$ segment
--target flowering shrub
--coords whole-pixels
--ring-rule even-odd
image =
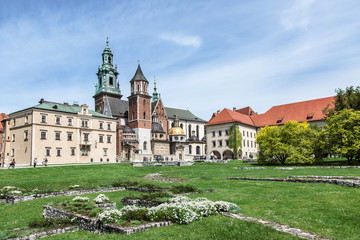
[[[13,195],[19,195],[23,193],[23,190],[18,188],[14,186],[6,186],[0,189],[0,197],[1,199],[7,197],[5,196],[10,194]]]
[[[183,196],[179,196],[174,198],[169,199],[168,202],[157,206],[148,208],[133,206],[126,206],[118,212],[114,213],[114,210],[108,210],[98,215],[98,219],[104,219],[108,222],[117,222],[121,220],[125,220],[129,221],[131,220],[160,221],[169,221],[181,224],[187,224],[196,220],[200,220],[204,217],[209,216],[221,211],[226,211],[233,210],[234,212],[239,212],[240,208],[235,204],[223,201],[213,202],[205,198],[199,198],[193,199]]]
[[[89,200],[89,198],[87,197],[82,197],[78,196],[72,199],[73,202],[88,202]]]
[[[103,194],[99,194],[95,199],[93,199],[94,202],[98,204],[102,203],[106,203],[110,202],[109,198]]]
[[[71,185],[70,184],[69,189],[77,189],[81,188],[80,185]]]

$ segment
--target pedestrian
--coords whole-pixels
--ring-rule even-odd
[[[42,162],[42,165],[44,168],[45,164],[45,158]]]
[[[37,158],[35,158],[33,164],[34,162],[34,168],[36,168],[37,162]]]
[[[14,158],[12,162],[12,168],[14,169],[16,163],[15,158]]]
[[[47,167],[48,161],[47,157],[46,159],[45,157],[45,167]]]

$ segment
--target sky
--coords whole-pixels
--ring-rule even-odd
[[[118,78],[124,100],[130,94],[130,82],[140,61],[143,72],[152,86],[155,78],[157,87],[165,106],[175,108],[188,109],[201,118],[209,120],[213,112],[226,108],[240,108],[250,106],[255,112],[264,113],[272,106],[336,95],[334,89],[360,85],[360,0],[196,0],[125,0],[84,0],[0,0],[0,112],[10,113],[36,105],[41,98],[48,101],[87,104],[94,110],[93,96],[97,79],[96,73],[107,38],[120,74]]]

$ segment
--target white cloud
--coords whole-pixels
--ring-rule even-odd
[[[281,22],[285,29],[289,31],[299,29],[304,29],[306,30],[310,22],[309,12],[310,8],[316,1],[317,0],[296,0],[294,5],[290,8],[284,11],[281,18]]]
[[[180,33],[165,33],[160,35],[160,38],[164,40],[178,44],[184,46],[191,46],[197,48],[201,46],[202,44],[202,40],[200,37],[196,36],[187,35]]]

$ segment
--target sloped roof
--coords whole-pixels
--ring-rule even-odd
[[[127,125],[123,126],[118,126],[117,129],[119,129],[123,130],[124,133],[135,133],[135,131]]]
[[[10,118],[9,117],[7,114],[3,113],[1,113],[0,116],[0,132],[4,131],[3,130],[3,127],[1,123],[2,120]],[[1,148],[0,150],[1,152]]]
[[[262,127],[268,125],[281,125],[285,123],[290,120],[294,120],[298,122],[307,122],[323,120],[324,118],[323,109],[329,105],[334,106],[335,97],[326,97],[328,98],[323,98],[306,101],[287,104],[282,105],[274,106],[267,111],[263,114],[254,115],[250,117],[258,127]]]
[[[24,110],[30,109],[40,109],[53,111],[71,113],[76,114],[81,111],[81,106],[77,105],[70,105],[52,102],[44,101],[44,102],[29,108],[25,109]],[[91,115],[97,117],[108,118],[112,119],[112,118],[97,112],[90,110],[88,110]],[[20,110],[16,112],[24,111],[22,110]]]
[[[175,119],[177,114],[178,119],[181,120],[185,120],[201,122],[207,123],[205,122],[208,122],[198,117],[188,110],[179,109],[175,108],[164,107],[166,114],[167,115],[169,119]]]
[[[152,124],[152,132],[155,133],[165,133],[164,129],[163,128],[160,123],[154,122]]]
[[[143,81],[149,82],[148,81],[144,75],[140,66],[140,64],[138,64],[138,67],[135,74],[134,73],[134,77],[131,79],[131,83],[132,82],[136,80]]]
[[[248,107],[243,108],[241,109],[237,109],[236,112],[241,113],[247,115],[251,115],[255,114],[255,113],[252,108],[248,106]]]
[[[228,123],[233,123],[238,122],[236,123],[241,123],[252,126],[255,126],[253,122],[250,117],[250,116],[240,113],[224,108],[222,111],[212,118],[206,126]]]
[[[109,103],[112,116],[117,118],[120,117],[127,117],[128,115],[129,106],[128,101],[114,98],[108,98],[108,101]]]

